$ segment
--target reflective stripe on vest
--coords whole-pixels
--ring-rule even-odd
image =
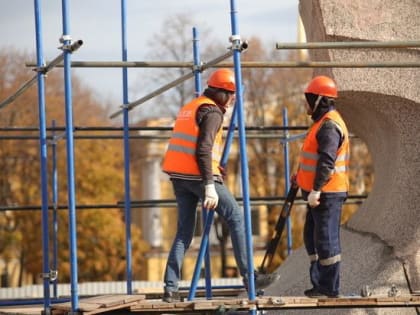
[[[199,133],[199,128],[196,122],[196,114],[198,109],[201,105],[206,104],[217,106],[214,101],[204,96],[200,96],[184,106],[178,114],[173,131],[163,162],[162,168],[164,172],[171,173],[176,173],[190,175],[201,175],[196,158],[197,141]],[[221,128],[216,135],[212,151],[212,170],[214,175],[221,175],[219,168],[218,168],[223,150],[222,139],[223,128]]]
[[[339,113],[335,110],[333,110],[324,115],[320,120],[312,125],[305,139],[300,155],[299,168],[297,174],[297,182],[300,188],[307,191],[311,191],[313,189],[313,185],[315,178],[317,163],[319,158],[318,151],[318,143],[316,137],[318,131],[322,125],[327,120],[331,120],[338,125],[344,136],[343,142],[337,152],[334,170],[329,180],[321,189],[322,192],[347,192],[349,187],[348,180],[349,150],[348,132],[346,126]]]

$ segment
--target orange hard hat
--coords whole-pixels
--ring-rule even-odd
[[[235,92],[236,90],[234,72],[229,69],[222,68],[215,71],[211,74],[207,82],[208,86],[216,88],[218,88],[232,92]]]
[[[338,96],[337,89],[335,82],[330,78],[326,76],[315,76],[311,81],[307,87],[305,91],[305,93],[310,93],[318,95],[330,97],[335,98]]]

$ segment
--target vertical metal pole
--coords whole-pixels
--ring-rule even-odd
[[[71,53],[67,48],[71,43],[69,20],[69,6],[67,0],[62,0],[63,35],[62,35],[64,55],[64,72],[65,94],[66,131],[67,168],[68,186],[69,229],[70,239],[70,257],[71,295],[72,312],[76,312],[78,308],[78,278],[77,255],[76,213],[75,198],[74,156],[74,146],[73,123],[72,100],[71,67]]]
[[[43,266],[42,270],[43,278],[44,304],[44,312],[49,315],[50,311],[50,297],[49,276],[50,272],[49,267],[49,228],[48,205],[47,153],[46,121],[45,112],[45,80],[44,75],[40,72],[37,73],[38,87],[38,96],[40,135],[39,139],[40,153],[41,193],[42,205],[42,239],[43,261]],[[37,63],[37,67],[44,67],[42,37],[42,30],[40,0],[35,0],[34,4],[36,35]]]
[[[189,292],[188,297],[189,302],[195,298],[196,289],[200,274],[200,271],[202,264],[206,251],[205,249],[208,247],[209,235],[210,229],[212,225],[213,221],[214,213],[216,211],[210,210],[206,217],[206,222],[204,226],[201,242],[200,246],[200,250],[197,259]]]
[[[58,206],[58,182],[57,159],[57,142],[54,129],[56,125],[54,119],[52,122],[53,131],[52,138],[52,189],[53,195],[52,193],[53,213],[53,253],[52,270],[57,272],[58,248],[58,212],[57,214]],[[57,279],[54,279],[53,286],[53,295],[56,299],[58,297],[57,286]]]
[[[283,108],[283,126],[287,128],[284,131],[284,136],[285,140],[283,143],[284,162],[285,182],[285,195],[286,197],[290,188],[290,174],[289,151],[289,133],[287,129],[288,125],[288,113],[287,108]],[[288,255],[292,254],[291,253],[292,247],[292,232],[291,219],[289,215],[286,220],[287,234],[287,241]]]
[[[201,94],[202,86],[201,73],[199,68],[201,61],[200,59],[199,46],[198,30],[193,26],[193,48],[194,68],[195,90],[195,97],[197,97]],[[211,281],[211,262],[209,248],[208,243],[205,249],[205,262],[204,260],[205,268],[205,276],[206,298],[210,300],[212,296]],[[207,209],[204,207],[202,207],[202,220],[203,232],[206,224],[207,213]],[[191,284],[196,286],[196,283]]]
[[[202,86],[201,73],[200,69],[201,61],[200,56],[199,35],[198,31],[194,26],[193,29],[193,52],[194,64],[195,84],[195,97],[197,97],[201,94]]]
[[[246,139],[243,102],[241,67],[241,49],[240,51],[241,42],[238,30],[236,5],[234,0],[231,0],[231,17],[232,39],[232,44],[234,51],[233,55],[235,72],[236,94],[236,98],[237,104],[236,108],[238,116],[237,116],[239,136],[241,164],[242,186],[245,225],[247,250],[248,266],[248,296],[250,300],[255,300],[256,295],[255,290],[254,272],[253,251],[251,216],[249,192],[249,179],[248,164],[246,150]]]
[[[132,294],[132,258],[131,235],[131,215],[130,182],[130,154],[129,131],[129,115],[128,108],[124,107],[123,115],[124,133],[124,164],[125,184],[124,182],[125,190],[125,204],[124,208],[125,212],[126,244],[126,265],[127,287],[127,294]],[[122,39],[122,57],[123,61],[127,61],[127,43],[126,20],[126,0],[121,0],[121,17]],[[128,69],[124,66],[122,70],[123,86],[123,103],[124,105],[129,103],[128,98]]]

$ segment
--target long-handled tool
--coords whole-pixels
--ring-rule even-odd
[[[283,232],[287,218],[288,218],[299,188],[296,184],[293,183],[287,194],[285,202],[281,210],[280,215],[276,224],[275,230],[273,234],[274,234],[272,238],[268,244],[265,255],[259,268],[260,272],[267,273],[268,266],[270,266]]]

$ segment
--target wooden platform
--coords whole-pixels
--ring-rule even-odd
[[[283,297],[269,296],[259,297],[255,300],[251,301],[245,298],[216,298],[211,300],[207,300],[203,298],[198,298],[193,301],[186,301],[174,303],[168,303],[164,302],[159,299],[146,299],[145,295],[138,294],[134,295],[106,295],[79,299],[79,314],[87,315],[96,314],[131,314],[142,315],[139,313],[172,314],[182,313],[199,314],[204,314],[219,313],[231,310],[244,311],[254,310],[299,309],[342,308],[359,308],[406,307],[420,307],[420,296],[416,295],[404,295],[393,297],[383,296],[361,297],[323,298],[316,299],[303,297]],[[8,315],[41,314],[43,309],[42,306],[11,306],[0,308],[0,314]],[[55,304],[51,305],[51,313],[54,315],[65,315],[71,312],[71,305],[69,301],[65,303]]]

